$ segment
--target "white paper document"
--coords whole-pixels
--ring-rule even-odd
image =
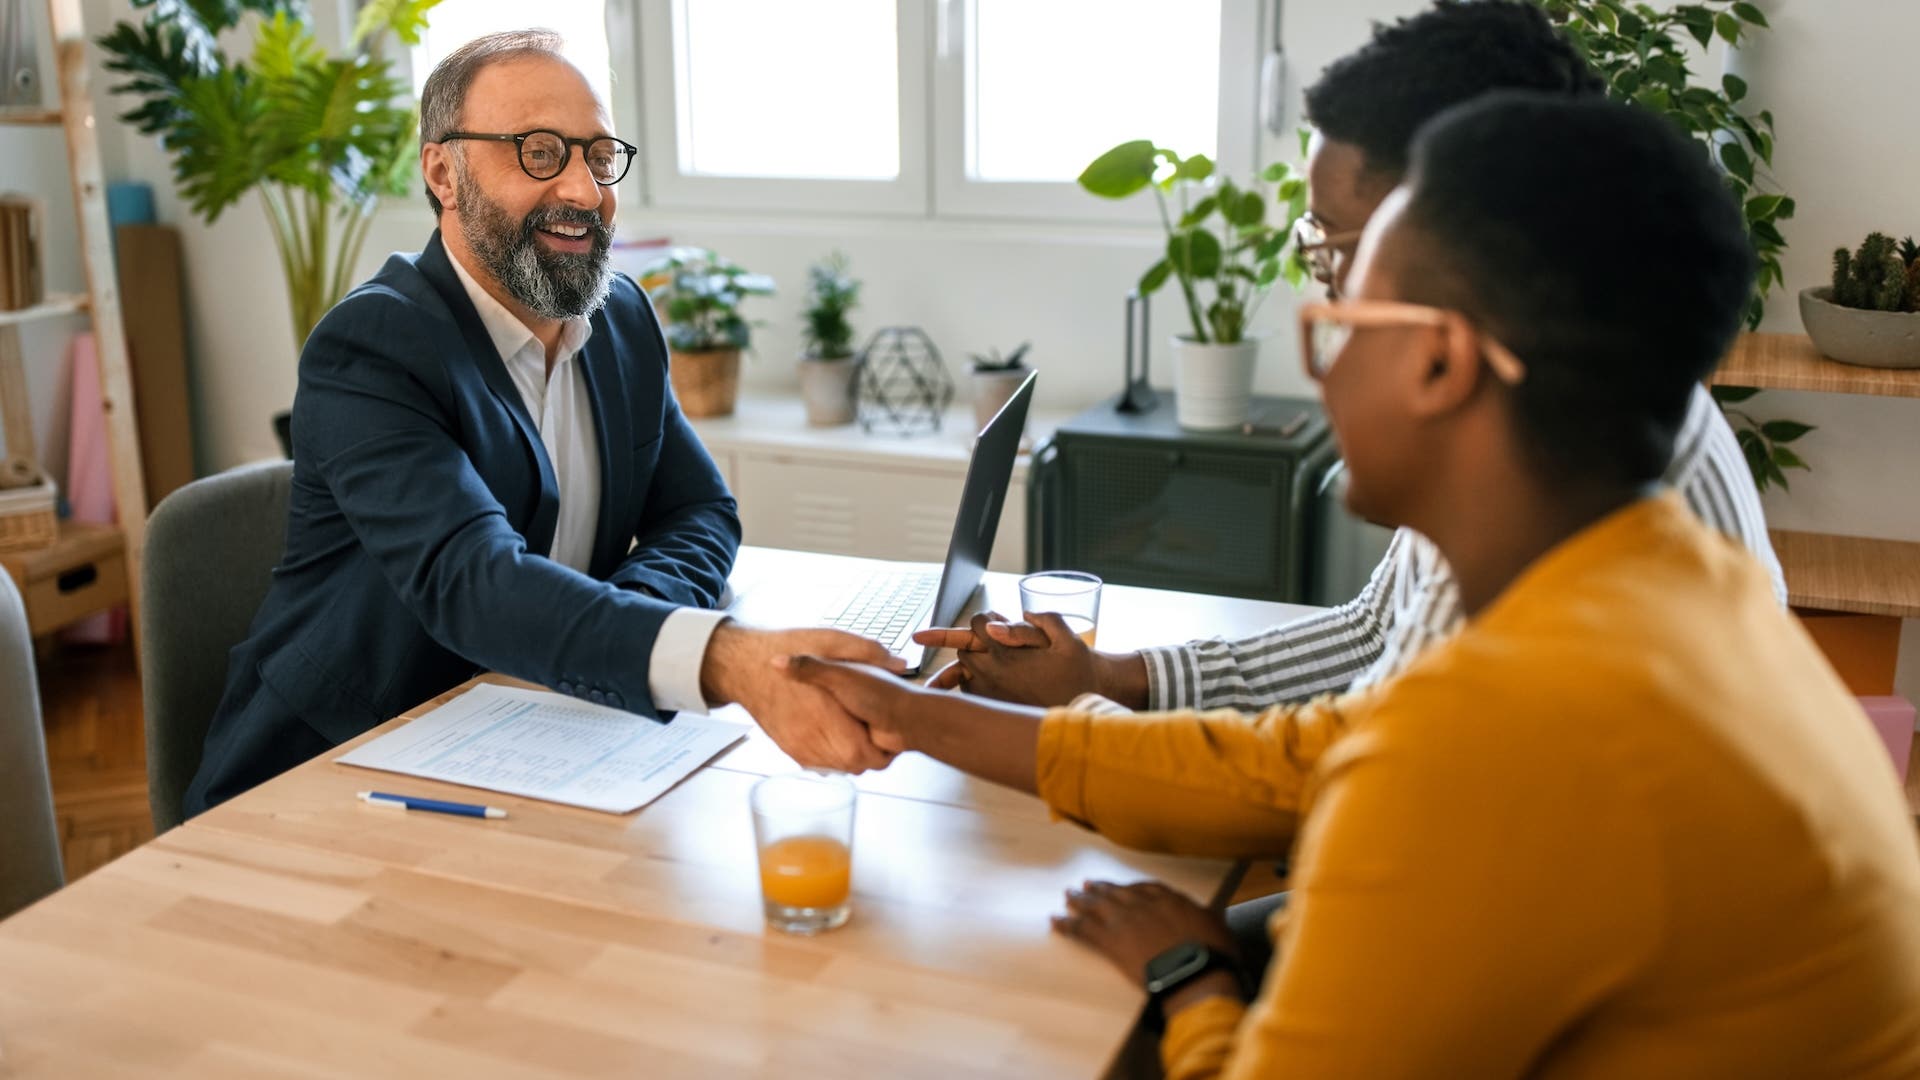
[[[648,804],[743,737],[748,725],[681,713],[669,724],[552,693],[481,683],[440,707],[336,759],[345,764],[406,774],[615,813],[626,813]]]

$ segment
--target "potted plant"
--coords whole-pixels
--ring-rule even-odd
[[[973,404],[976,419],[975,430],[982,430],[1014,394],[1031,371],[1023,361],[1031,343],[1022,343],[1003,356],[996,347],[984,354],[976,353],[970,355],[972,366]]]
[[[670,379],[681,408],[688,417],[701,418],[731,415],[737,399],[740,353],[750,345],[751,325],[739,312],[740,304],[751,295],[773,295],[774,283],[770,277],[754,274],[707,249],[676,247],[639,272],[642,279],[657,277],[664,279],[650,291],[655,305],[663,311],[670,350]]]
[[[1282,257],[1294,223],[1304,211],[1306,185],[1284,162],[1271,165],[1261,174],[1261,182],[1278,186],[1272,196],[1214,175],[1214,163],[1203,154],[1184,158],[1145,139],[1123,143],[1097,158],[1078,178],[1081,186],[1098,197],[1123,199],[1143,189],[1152,189],[1166,237],[1165,252],[1140,279],[1139,292],[1147,296],[1172,280],[1180,285],[1190,329],[1174,338],[1177,416],[1181,426],[1198,430],[1231,430],[1245,424],[1260,341],[1247,335],[1261,302],[1282,274],[1297,285],[1300,269]],[[1269,205],[1276,197],[1281,211],[1271,217]],[[1169,205],[1168,194],[1176,195],[1178,216]]]
[[[109,70],[128,77],[112,91],[138,98],[140,105],[120,118],[145,134],[157,136],[171,156],[175,183],[188,205],[209,224],[249,192],[260,192],[289,293],[294,351],[298,352],[319,320],[354,285],[354,267],[380,198],[412,191],[419,121],[404,80],[396,77],[379,50],[389,31],[407,45],[417,44],[435,0],[376,0],[362,5],[346,55],[330,56],[314,38],[301,6],[285,0],[230,0],[224,3],[167,3],[133,0],[144,13],[138,23],[120,22],[98,41]],[[229,56],[220,43],[249,11],[261,16],[250,57]],[[285,448],[287,413],[274,418]]]
[[[800,384],[808,424],[819,426],[850,424],[856,417],[854,386],[856,367],[852,328],[847,313],[857,306],[861,283],[847,275],[848,265],[845,255],[837,252],[810,267],[805,330],[806,347],[800,362]]]
[[[1883,368],[1920,368],[1920,246],[1910,237],[1897,245],[1886,234],[1873,232],[1853,254],[1843,247],[1835,250],[1831,285],[1803,290],[1799,296],[1802,320],[1810,338],[1824,356],[1844,363]]]

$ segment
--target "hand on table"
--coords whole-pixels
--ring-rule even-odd
[[[794,684],[772,665],[775,658],[799,652],[840,659],[899,672],[905,664],[876,642],[833,629],[765,630],[726,621],[715,629],[703,661],[701,681],[703,692],[710,703],[741,703],[781,749],[803,766],[855,773],[885,767],[899,750],[898,745],[888,746],[822,688]]]
[[[1052,918],[1054,929],[1108,958],[1134,985],[1144,985],[1146,963],[1163,952],[1184,942],[1196,942],[1227,956],[1235,955],[1233,939],[1222,916],[1203,907],[1158,880],[1122,886],[1104,881],[1087,881],[1081,889],[1066,893],[1067,913]],[[1239,995],[1238,983],[1229,973],[1215,972],[1192,981],[1167,1002],[1167,1014],[1204,997],[1220,994]]]

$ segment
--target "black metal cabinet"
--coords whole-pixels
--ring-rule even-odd
[[[1133,414],[1117,412],[1111,403],[1091,409],[1064,425],[1035,451],[1029,487],[1028,561],[1031,568],[1071,568],[1089,571],[1115,583],[1299,603],[1307,595],[1313,543],[1321,478],[1338,457],[1319,403],[1302,399],[1257,398],[1250,423],[1241,432],[1195,433],[1178,428],[1172,395],[1161,394],[1156,407]]]

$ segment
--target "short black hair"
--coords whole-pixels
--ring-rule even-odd
[[[1447,109],[1497,89],[1531,90],[1568,95],[1598,95],[1606,86],[1536,4],[1520,0],[1440,0],[1432,10],[1389,24],[1375,24],[1370,43],[1333,63],[1305,93],[1305,119],[1328,138],[1359,146],[1370,172],[1396,179],[1407,169],[1409,143],[1420,126]]]
[[[1738,204],[1702,145],[1658,114],[1618,102],[1526,93],[1498,93],[1452,109],[1421,130],[1414,141],[1405,214],[1385,267],[1406,299],[1457,309],[1523,359],[1527,376],[1513,391],[1518,428],[1541,476],[1560,481],[1643,484],[1663,475],[1695,386],[1717,366],[1741,323],[1753,287],[1754,261]]]

